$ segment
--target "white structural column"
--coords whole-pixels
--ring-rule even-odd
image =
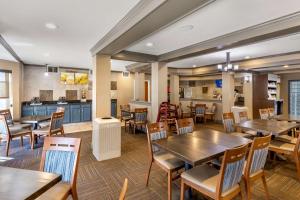
[[[177,75],[170,75],[170,102],[171,104],[175,104],[178,105],[179,103],[179,76]]]
[[[234,75],[230,73],[226,72],[223,72],[222,75],[222,101],[223,113],[230,112],[231,112],[231,109],[234,105]]]
[[[151,64],[151,98],[152,116],[151,118],[153,122],[155,122],[157,118],[158,111],[160,103],[167,101],[167,97],[168,93],[167,89],[168,81],[168,69],[166,65],[166,63],[156,62]]]
[[[243,88],[244,99],[245,103],[245,107],[249,108],[248,109],[248,117],[251,119],[253,119],[253,86],[252,77],[253,77],[251,73],[246,73],[248,74],[244,74],[244,77],[248,77],[243,79],[246,79],[246,81],[244,81]]]
[[[145,74],[143,73],[135,72],[135,81],[134,83],[135,99],[137,99],[141,101],[144,101],[145,99]]]
[[[92,110],[93,114],[93,119],[100,117],[111,116],[111,93],[110,89],[111,85],[111,57],[107,55],[96,54],[93,58],[93,103],[92,101],[93,108]]]

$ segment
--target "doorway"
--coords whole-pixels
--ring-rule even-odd
[[[144,84],[145,97],[145,101],[148,102],[150,102],[150,91],[151,93],[150,86],[150,81],[148,80],[146,80]]]

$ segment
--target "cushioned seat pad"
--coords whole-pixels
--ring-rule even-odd
[[[178,168],[183,167],[185,163],[181,160],[179,159],[175,156],[169,153],[164,152],[160,151],[159,152],[155,152],[153,155],[155,161],[156,161],[168,169],[174,169]]]
[[[270,143],[269,147],[274,149],[278,149],[282,150],[289,151],[292,153],[294,151],[295,147],[295,145],[290,143],[281,142],[281,141],[272,140]]]

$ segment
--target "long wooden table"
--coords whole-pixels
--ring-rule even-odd
[[[208,161],[214,158],[221,156],[226,150],[250,143],[251,143],[251,140],[241,137],[229,135],[229,134],[210,129],[201,129],[203,130],[195,131],[191,134],[179,135],[171,136],[166,139],[164,139],[154,142],[158,147],[168,152],[173,154],[187,163],[193,166],[195,166]]]
[[[59,175],[44,172],[28,170],[12,168],[8,167],[0,167],[0,200],[22,200],[24,199],[29,200],[34,199],[40,195],[53,186],[61,180],[61,176]]]
[[[280,121],[286,121],[300,123],[300,116],[292,115],[276,115],[278,116],[274,116],[273,118]]]
[[[287,121],[269,120],[256,119],[252,120],[246,121],[235,125],[237,128],[243,130],[253,130],[259,132],[260,132],[263,134],[267,133],[271,133],[272,135],[277,136],[282,134],[286,134],[289,131],[300,126],[300,124],[288,122]]]

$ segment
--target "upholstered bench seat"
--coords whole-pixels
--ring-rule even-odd
[[[158,162],[160,164],[166,168],[172,170],[170,169],[175,169],[183,167],[185,163],[181,160],[179,159],[175,156],[169,153],[158,151],[160,152],[155,152],[153,155],[154,160]]]
[[[219,179],[219,171],[216,169],[207,165],[201,165],[184,172],[181,175],[182,178],[212,193],[216,193],[217,186]],[[237,184],[229,190],[223,193],[222,196],[225,196],[235,190],[240,186]]]

